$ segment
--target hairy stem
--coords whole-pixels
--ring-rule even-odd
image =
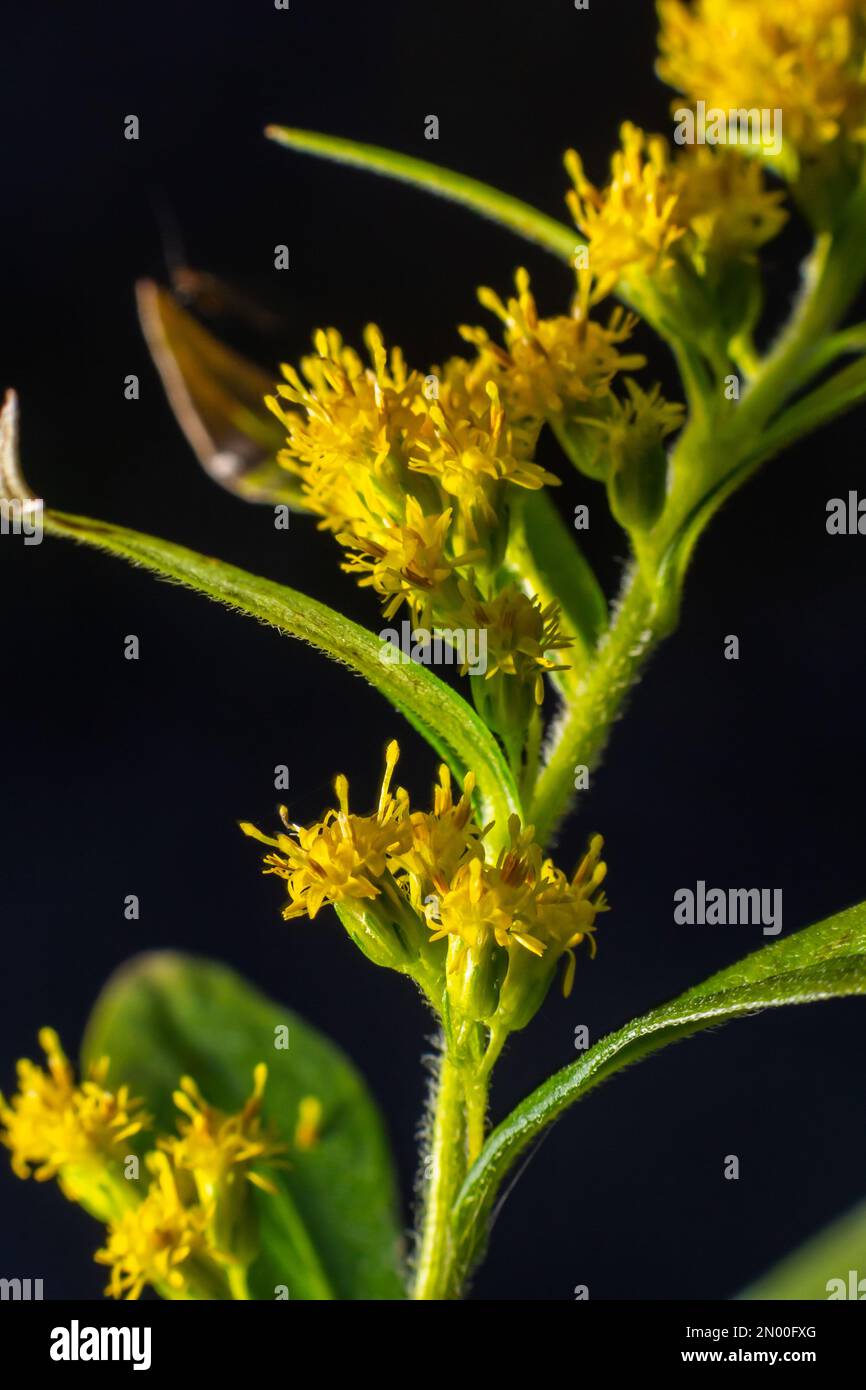
[[[548,760],[539,778],[530,819],[535,826],[538,842],[545,845],[570,806],[574,792],[575,766],[592,767],[597,761],[606,743],[612,723],[619,713],[625,696],[636,679],[658,635],[653,626],[653,604],[643,579],[635,567],[626,577],[619,604],[610,627],[600,642],[595,658],[587,670],[555,737]]]
[[[427,1191],[418,1241],[412,1297],[417,1300],[450,1300],[460,1297],[460,1279],[457,1268],[453,1226],[453,1205],[470,1166],[480,1154],[486,1134],[487,1100],[487,1081],[479,1076],[478,1069],[463,1058],[458,1063],[446,1046],[440,1057],[438,1072],[430,1104],[431,1130],[425,1168]]]
[[[459,1291],[454,1288],[454,1252],[450,1209],[466,1173],[466,1121],[464,1107],[464,1087],[461,1071],[446,1050],[442,1052],[431,1105],[432,1129],[426,1163],[427,1191],[419,1240],[412,1297],[417,1300],[454,1299]]]

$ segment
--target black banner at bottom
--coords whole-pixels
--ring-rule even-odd
[[[210,1372],[221,1380],[234,1373],[246,1380],[259,1373],[295,1375],[311,1358],[332,1375],[342,1349],[356,1371],[368,1356],[371,1367],[388,1360],[389,1335],[427,1337],[434,1327],[439,1356],[449,1327],[459,1328],[461,1366],[473,1340],[485,1370],[494,1368],[499,1358],[533,1346],[541,1354],[549,1337],[553,1347],[579,1349],[580,1363],[611,1372],[666,1373],[674,1367],[724,1366],[810,1367],[823,1377],[858,1363],[866,1328],[866,1313],[857,1302],[582,1302],[549,1305],[535,1324],[537,1304],[524,1304],[520,1329],[509,1321],[513,1335],[506,1335],[494,1311],[492,1328],[485,1327],[489,1306],[474,1301],[437,1314],[435,1324],[427,1324],[424,1309],[399,1304],[197,1303],[167,1303],[149,1300],[135,1303],[0,1301],[0,1330],[7,1359],[12,1352],[22,1369],[61,1378],[92,1377],[103,1370],[161,1376],[193,1371],[199,1383]],[[351,1340],[335,1340],[345,1328]]]

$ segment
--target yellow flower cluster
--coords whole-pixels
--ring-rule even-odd
[[[273,1193],[273,1183],[257,1169],[260,1164],[272,1164],[285,1149],[263,1123],[261,1110],[267,1072],[263,1063],[255,1067],[252,1093],[238,1114],[227,1115],[206,1103],[191,1078],[184,1077],[173,1099],[185,1117],[179,1124],[179,1136],[157,1137],[156,1147],[143,1157],[149,1181],[137,1177],[139,1160],[127,1143],[153,1125],[125,1085],[114,1091],[105,1086],[109,1060],[104,1057],[79,1084],[53,1030],[42,1029],[39,1038],[46,1055],[47,1071],[25,1058],[18,1065],[18,1092],[8,1102],[0,1095],[0,1141],[10,1150],[13,1170],[19,1177],[56,1178],[63,1193],[107,1225],[107,1241],[94,1258],[112,1270],[106,1292],[115,1297],[138,1298],[147,1284],[169,1298],[228,1298],[243,1287],[252,1250],[242,1194],[246,1182]]]
[[[637,324],[634,316],[616,309],[605,327],[589,318],[589,278],[582,274],[570,314],[545,319],[539,315],[526,270],[517,271],[515,296],[504,302],[490,289],[481,289],[479,297],[504,323],[504,345],[494,341],[484,329],[464,326],[460,334],[475,347],[475,358],[454,357],[425,376],[408,368],[399,349],[387,351],[378,327],[365,330],[368,364],[333,329],[315,334],[316,353],[283,370],[284,379],[267,403],[288,432],[280,464],[301,479],[305,503],[346,550],[343,568],[378,595],[389,620],[406,604],[414,621],[428,628],[465,630],[484,622],[489,679],[530,689],[541,703],[544,672],[561,666],[555,654],[573,644],[560,627],[560,612],[504,572],[511,516],[522,495],[559,481],[535,460],[536,443],[545,420],[555,423],[586,403],[610,401],[616,375],[644,366],[644,357],[620,350]],[[512,725],[524,727],[527,711],[519,699],[490,701]]]
[[[621,128],[621,148],[612,156],[610,181],[602,190],[589,182],[577,151],[569,151],[564,162],[575,187],[566,195],[570,211],[588,243],[593,279],[592,300],[601,300],[621,282],[627,283],[637,275],[664,279],[684,261],[703,275],[711,264],[747,258],[779,232],[787,217],[780,205],[783,194],[765,190],[760,168],[732,149],[715,149],[705,145],[686,147],[675,156],[663,136],[648,135],[627,121]]]
[[[441,766],[431,812],[412,811],[405,789],[390,790],[399,749],[395,740],[386,750],[386,768],[376,811],[365,817],[349,812],[346,777],[335,779],[339,807],[307,829],[284,820],[289,833],[268,837],[246,822],[241,827],[245,833],[272,847],[264,870],[286,880],[289,898],[283,917],[314,916],[324,904],[362,903],[377,917],[383,933],[394,927],[394,964],[402,969],[407,908],[426,929],[427,958],[436,960],[448,993],[466,1002],[466,971],[493,972],[500,984],[542,959],[545,987],[556,962],[565,952],[570,956],[565,989],[570,990],[574,969],[573,948],[594,934],[596,915],[607,908],[601,886],[607,870],[600,858],[602,839],[596,835],[571,880],[544,855],[530,826],[523,827],[516,815],[509,822],[510,847],[489,856],[485,843],[493,825],[479,826],[472,814],[473,773],[466,776],[461,796],[455,802],[449,768]],[[476,1017],[487,1019],[502,1011],[503,993],[497,987]],[[448,938],[447,958],[430,954],[428,947]],[[515,955],[524,958],[515,972],[510,963]],[[512,1000],[508,1016],[516,1018],[519,1011]]]
[[[54,1029],[42,1028],[38,1038],[46,1057],[46,1070],[25,1058],[18,1062],[18,1090],[9,1103],[0,1094],[0,1139],[11,1150],[13,1171],[22,1179],[33,1175],[38,1182],[57,1178],[65,1194],[72,1200],[85,1202],[103,1220],[112,1208],[110,1195],[101,1180],[107,1165],[118,1161],[126,1143],[150,1123],[140,1101],[131,1097],[125,1085],[115,1092],[105,1087],[108,1059],[101,1059],[79,1085]]]
[[[480,362],[492,375],[498,373],[501,387],[516,418],[543,419],[560,416],[577,404],[608,397],[617,374],[642,368],[647,360],[640,354],[621,354],[617,348],[630,337],[636,325],[636,317],[620,309],[614,310],[606,328],[591,319],[587,311],[589,277],[584,271],[579,275],[578,288],[570,314],[544,319],[539,316],[527,270],[519,268],[515,277],[516,294],[504,301],[489,287],[479,289],[478,300],[501,319],[505,332],[505,347],[496,344],[484,329],[462,326],[460,335],[477,347]]]
[[[659,75],[691,100],[705,100],[708,106],[727,110],[776,108],[782,111],[784,141],[802,156],[814,157],[836,140],[861,144],[866,136],[866,9],[860,0],[723,0],[660,0],[658,8],[661,21]]]
[[[370,367],[332,330],[315,335],[317,355],[303,358],[300,372],[284,365],[285,380],[267,403],[287,427],[288,441],[280,462],[301,478],[307,505],[350,552],[347,568],[363,575],[385,601],[385,615],[391,618],[405,601],[418,620],[429,619],[434,610],[450,611],[457,605],[456,569],[491,561],[487,533],[496,526],[505,487],[536,489],[559,480],[531,460],[537,429],[517,427],[506,417],[495,382],[470,375],[467,362],[457,359],[425,377],[407,369],[399,349],[386,352],[379,329],[371,325],[364,334],[370,357]]]

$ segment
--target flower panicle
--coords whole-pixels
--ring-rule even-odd
[[[107,1087],[108,1058],[103,1058],[93,1064],[80,1084],[53,1028],[42,1028],[38,1037],[47,1062],[44,1068],[26,1058],[18,1061],[18,1089],[9,1102],[0,1094],[0,1140],[10,1151],[13,1171],[21,1178],[34,1177],[38,1182],[57,1178],[67,1195],[101,1211],[106,1202],[105,1175],[121,1159],[127,1144],[151,1123],[141,1100],[133,1097],[125,1084],[116,1090]]]
[[[612,157],[608,183],[602,187],[592,184],[575,149],[566,152],[565,167],[573,186],[565,198],[576,224],[587,240],[592,302],[600,301],[619,286],[637,304],[644,298],[643,282],[654,282],[659,290],[672,292],[685,274],[712,279],[727,264],[752,261],[758,248],[777,235],[787,220],[782,191],[766,189],[761,168],[735,148],[688,145],[674,152],[664,136],[648,134],[630,122],[622,123],[619,148]]]
[[[448,998],[452,1012],[507,1029],[522,1027],[541,1002],[559,958],[566,957],[565,989],[569,992],[574,976],[574,949],[585,941],[594,955],[596,917],[608,909],[602,886],[606,873],[601,836],[594,836],[570,880],[536,844],[533,830],[513,814],[508,825],[509,846],[494,854],[488,847],[492,824],[481,826],[472,813],[473,774],[465,776],[461,795],[455,799],[450,771],[442,765],[430,812],[412,811],[405,792],[392,793],[389,786],[399,751],[395,742],[388,746],[385,775],[377,809],[366,817],[349,813],[345,778],[336,779],[340,810],[332,810],[310,828],[292,826],[290,836],[267,837],[246,822],[241,829],[280,851],[267,857],[265,872],[275,872],[286,880],[289,898],[284,917],[314,916],[327,901],[335,905],[345,925],[354,926],[353,910],[362,910],[367,931],[375,918],[383,935],[392,932],[390,951],[377,959],[415,977],[438,1007]],[[411,965],[402,953],[409,935],[421,941]],[[343,829],[338,842],[332,835],[335,824]]]
[[[258,1248],[255,1218],[243,1194],[247,1182],[273,1195],[276,1186],[260,1169],[281,1165],[286,1147],[261,1117],[267,1070],[263,1062],[254,1067],[252,1091],[238,1113],[225,1113],[208,1104],[192,1077],[183,1077],[173,1098],[181,1114],[178,1137],[158,1136],[142,1160],[147,1177],[141,1180],[125,1149],[154,1123],[125,1085],[112,1092],[106,1085],[110,1059],[102,1057],[79,1083],[54,1030],[44,1027],[38,1037],[47,1057],[45,1070],[26,1059],[18,1063],[18,1091],[8,1102],[0,1096],[0,1140],[11,1151],[13,1171],[22,1178],[56,1179],[65,1197],[78,1203],[107,1226],[106,1239],[94,1258],[111,1269],[106,1293],[115,1298],[137,1299],[149,1284],[167,1298],[231,1298]]]
[[[749,0],[659,0],[658,9],[660,22],[658,76],[692,101],[703,100],[707,106],[725,111],[769,110],[782,113],[783,149],[758,143],[749,152],[765,155],[783,175],[798,175],[803,161],[850,160],[860,165],[866,136],[866,13],[860,0],[760,0],[760,5]]]

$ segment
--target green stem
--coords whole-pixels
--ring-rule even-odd
[[[458,1271],[453,1225],[454,1202],[469,1169],[481,1153],[486,1136],[487,1122],[488,1080],[479,1071],[480,1057],[469,1047],[469,1055],[460,1054],[460,1061],[446,1045],[441,1055],[435,1087],[431,1100],[431,1128],[429,1149],[426,1160],[429,1176],[419,1240],[412,1297],[417,1300],[446,1300],[459,1298],[461,1277]]]
[[[457,1298],[459,1291],[455,1286],[455,1254],[451,1221],[451,1208],[467,1171],[467,1149],[464,1081],[461,1068],[455,1063],[448,1051],[444,1050],[441,1055],[438,1074],[431,1103],[432,1129],[427,1160],[429,1179],[418,1248],[412,1297],[417,1300],[442,1300]]]
[[[488,1093],[487,1082],[477,1074],[464,1070],[463,1077],[466,1120],[466,1169],[470,1168],[480,1154],[486,1135]]]
[[[593,766],[604,748],[612,723],[619,713],[625,696],[637,677],[659,634],[653,627],[653,603],[643,580],[635,567],[627,576],[619,604],[611,624],[557,733],[547,762],[539,778],[530,819],[535,826],[538,843],[545,844],[568,809],[574,794],[574,770],[577,765]]]
[[[229,1266],[227,1273],[228,1282],[233,1301],[250,1301],[250,1295],[248,1287],[246,1269],[242,1266]]]

